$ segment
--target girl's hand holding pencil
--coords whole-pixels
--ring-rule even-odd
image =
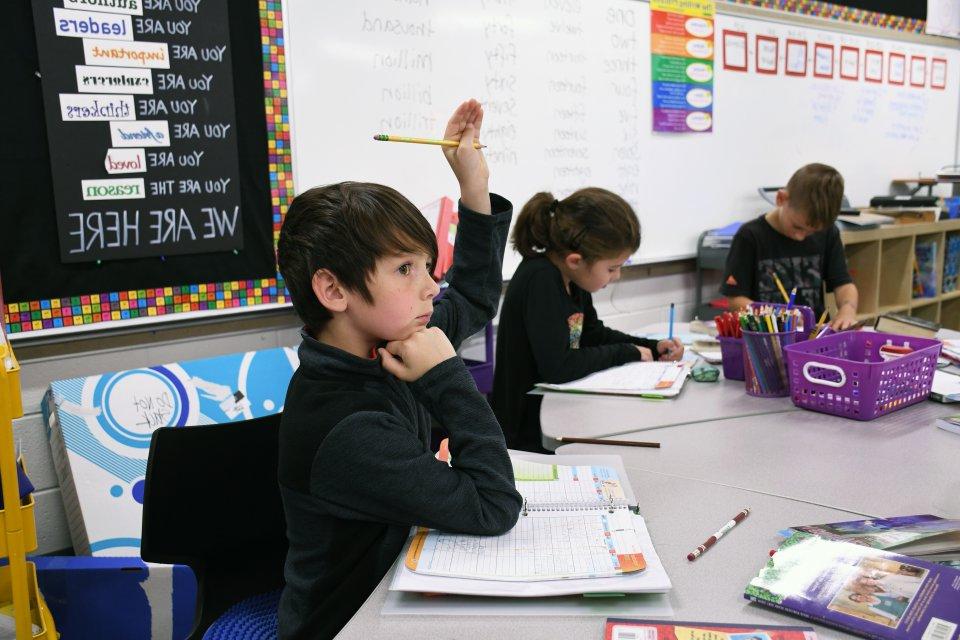
[[[657,347],[660,361],[678,361],[682,359],[684,351],[684,346],[682,342],[679,338],[673,338],[659,341]]]

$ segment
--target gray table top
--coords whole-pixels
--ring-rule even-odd
[[[720,419],[740,417],[798,410],[788,398],[765,399],[745,395],[743,381],[726,380],[722,376],[718,383],[698,383],[691,379],[687,380],[680,395],[668,400],[660,400],[620,396],[604,396],[558,393],[544,393],[540,414],[543,447],[554,451],[559,445],[555,438],[562,436],[594,438],[609,437],[636,431]],[[645,334],[665,333],[669,327],[664,322],[644,326],[640,333]],[[690,323],[676,323],[676,335],[688,335]]]
[[[958,413],[957,406],[926,401],[871,421],[861,422],[808,411],[801,411],[714,421],[623,435],[617,438],[660,441],[662,449],[584,445],[564,445],[557,453],[619,453],[628,466],[776,495],[875,517],[927,513],[960,518],[960,436],[935,427],[935,418]]]
[[[722,379],[715,383],[699,383],[691,379],[687,380],[678,397],[662,400],[632,397],[558,393],[544,393],[540,414],[542,439],[545,449],[554,450],[560,445],[555,438],[562,436],[597,438],[615,436],[642,430],[728,418],[742,417],[798,410],[788,398],[758,398],[744,394],[744,382]]]
[[[934,419],[959,412],[958,406],[924,402],[870,422],[860,422],[796,409],[788,399],[758,399],[745,395],[742,383],[731,381],[702,385],[691,380],[678,399],[663,401],[604,396],[549,394],[544,399],[541,415],[545,445],[556,445],[556,435],[660,440],[661,450],[578,444],[561,446],[557,454],[597,453],[621,455],[656,548],[674,586],[669,596],[676,620],[758,624],[806,624],[801,620],[748,603],[742,597],[744,587],[766,561],[767,551],[778,544],[777,531],[791,525],[825,523],[874,516],[924,513],[960,517],[960,437],[935,427]],[[381,615],[390,579],[389,573],[338,637],[397,639],[439,637],[554,639],[602,639],[604,617]],[[694,563],[686,561],[686,554],[745,506],[753,509],[749,517]],[[853,637],[823,627],[816,627],[821,638]]]
[[[627,471],[658,553],[674,585],[669,597],[676,620],[758,624],[804,625],[809,623],[747,602],[742,594],[749,580],[756,575],[779,540],[776,531],[791,525],[820,523],[855,519],[857,514],[720,485],[647,471],[628,465]],[[604,617],[486,616],[413,616],[381,614],[391,577],[389,573],[337,637],[399,640],[410,638],[452,638],[553,640],[557,638],[598,640],[602,638]],[[752,508],[751,515],[694,563],[688,562],[684,556],[744,507]],[[816,627],[821,638],[847,638],[851,636],[823,627]]]

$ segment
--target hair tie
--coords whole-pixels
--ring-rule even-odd
[[[552,219],[554,216],[559,204],[559,200],[556,199],[550,204],[549,209],[549,215]]]

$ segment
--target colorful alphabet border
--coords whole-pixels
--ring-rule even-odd
[[[137,289],[4,304],[3,320],[10,334],[93,325],[138,318],[152,318],[190,312],[241,308],[290,301],[281,277],[279,272],[272,278]],[[293,192],[290,139],[282,13],[280,0],[259,0],[259,6],[269,170],[274,246],[277,242],[282,221]]]
[[[725,0],[728,2],[765,8],[863,25],[889,29],[904,32],[920,34],[924,33],[925,21],[915,18],[911,18],[882,13],[815,0]]]

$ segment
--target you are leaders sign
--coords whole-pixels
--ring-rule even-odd
[[[226,0],[33,0],[33,6],[52,171],[61,260],[74,262],[224,251],[242,248],[243,242],[233,85]]]

